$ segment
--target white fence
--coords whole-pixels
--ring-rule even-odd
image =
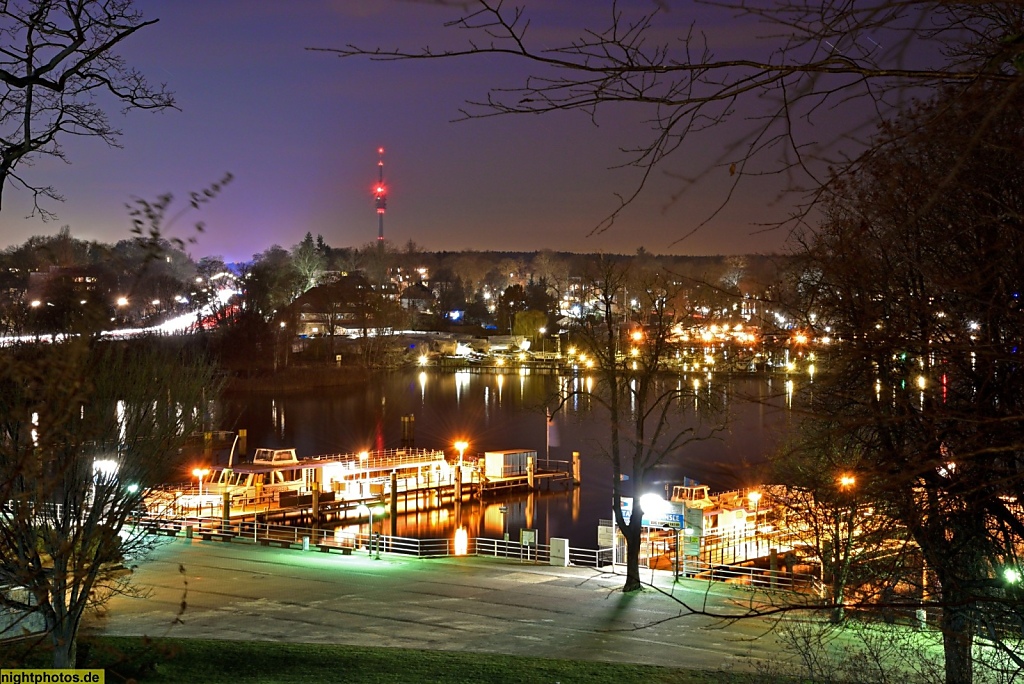
[[[239,541],[286,548],[303,548],[326,547],[330,550],[347,550],[351,553],[388,553],[424,558],[457,556],[454,539],[420,539],[345,531],[326,530],[265,523],[246,522],[227,524],[219,517],[174,519],[160,518],[142,518],[136,522],[138,527],[154,534],[179,535],[222,541]],[[486,538],[468,538],[466,555],[489,556],[546,564],[550,562],[550,546],[541,544],[524,545],[517,542]],[[602,568],[612,563],[612,549],[587,549],[570,547],[570,565]]]

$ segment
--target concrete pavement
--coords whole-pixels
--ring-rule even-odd
[[[303,642],[468,651],[542,657],[637,663],[718,670],[753,671],[757,660],[779,652],[768,619],[754,618],[732,623],[691,612],[670,597],[652,590],[630,595],[620,593],[623,576],[586,568],[558,568],[483,557],[421,559],[385,554],[379,561],[358,550],[351,556],[260,547],[251,544],[175,539],[164,542],[135,571],[135,585],[149,594],[145,598],[113,597],[106,607],[106,615],[89,621],[88,632],[112,635]],[[752,593],[746,589],[690,580],[673,585],[671,574],[647,572],[643,578],[693,606],[705,606],[714,613],[740,614],[750,605]],[[188,605],[176,623],[182,600]]]

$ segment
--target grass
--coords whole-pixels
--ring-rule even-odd
[[[106,681],[171,682],[293,684],[343,680],[348,683],[433,682],[444,684],[486,682],[490,683],[545,682],[601,684],[657,684],[663,682],[683,684],[748,684],[756,681],[753,676],[642,665],[533,658],[503,655],[387,648],[369,648],[334,645],[170,639],[155,640],[127,637],[100,637],[80,642],[80,655],[87,658],[82,667],[106,669]],[[46,654],[37,649],[28,655],[26,665],[46,668]]]

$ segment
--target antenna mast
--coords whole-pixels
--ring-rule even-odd
[[[379,158],[378,165],[379,173],[378,182],[375,188],[375,204],[378,217],[378,242],[382,244],[384,239],[384,216],[386,208],[386,189],[383,179],[383,173],[384,165],[383,158],[384,148],[379,146],[378,151]]]

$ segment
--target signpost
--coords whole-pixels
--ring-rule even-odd
[[[530,561],[531,547],[533,548],[533,559],[536,564],[537,558],[537,552],[536,548],[537,542],[537,529],[520,529],[520,539],[521,551],[526,550],[526,559]],[[522,562],[522,555],[520,559]]]
[[[642,522],[644,527],[675,531],[675,567],[677,571],[681,559],[684,576],[686,571],[685,560],[687,556],[699,557],[701,550],[701,540],[704,530],[704,509],[688,506],[683,502],[666,501],[661,509],[655,513],[644,512]],[[621,497],[621,510],[623,518],[628,524],[633,511],[633,499],[629,497]],[[613,541],[613,565],[615,561],[615,545]],[[614,524],[610,531],[614,532]]]

